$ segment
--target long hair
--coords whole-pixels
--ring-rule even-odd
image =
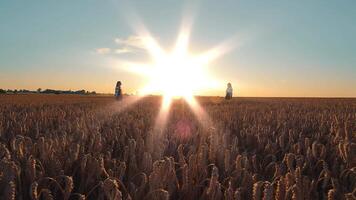
[[[121,85],[121,81],[117,81],[116,86],[116,87],[120,87]]]

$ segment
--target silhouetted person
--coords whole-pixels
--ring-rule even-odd
[[[232,99],[233,91],[231,83],[228,83],[227,86],[225,99],[227,100]]]
[[[115,88],[115,96],[117,100],[121,100],[122,99],[122,95],[121,82],[119,81],[118,80]]]

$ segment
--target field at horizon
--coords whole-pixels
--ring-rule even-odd
[[[164,114],[161,104],[164,99],[155,95],[141,98],[133,96],[124,97],[123,101],[117,101],[113,96],[23,94],[25,95],[0,95],[0,199],[62,199],[67,200],[82,199],[108,200],[131,199],[139,200],[144,199],[166,200],[171,199],[209,199],[213,200],[254,199],[274,200],[296,199],[353,199],[356,194],[356,122],[356,98],[261,98],[241,97],[225,100],[221,97],[197,97],[194,108],[184,99],[174,99]]]

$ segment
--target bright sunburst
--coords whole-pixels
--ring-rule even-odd
[[[142,40],[147,50],[152,57],[153,63],[144,65],[135,63],[128,63],[125,68],[128,70],[142,75],[149,79],[149,83],[145,87],[141,89],[140,93],[144,95],[151,94],[160,94],[169,99],[176,97],[181,97],[188,99],[195,95],[200,91],[215,88],[220,84],[208,73],[207,66],[210,60],[214,57],[214,53],[210,52],[196,56],[189,54],[188,47],[189,33],[182,31],[179,35],[174,49],[170,52],[164,51],[151,36],[144,36]]]
[[[163,99],[160,111],[157,118],[155,127],[160,129],[164,127],[166,122],[172,99],[178,97],[184,98],[200,121],[209,121],[207,116],[194,97],[201,92],[211,89],[219,88],[224,85],[222,82],[218,81],[211,76],[208,70],[209,63],[216,59],[234,47],[234,41],[230,40],[226,41],[215,47],[205,52],[195,55],[191,54],[188,49],[189,43],[190,30],[189,26],[183,26],[178,36],[175,46],[172,51],[165,51],[149,33],[142,24],[137,31],[142,41],[143,45],[152,58],[152,63],[120,62],[120,68],[143,76],[150,81],[145,86],[139,90],[141,95],[156,94],[162,95]]]

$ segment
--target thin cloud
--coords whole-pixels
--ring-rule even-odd
[[[115,42],[118,46],[118,48],[97,48],[96,51],[97,54],[123,54],[136,53],[142,51],[146,49],[146,47],[144,43],[144,38],[140,36],[135,35],[131,35],[126,38],[115,38],[114,40]]]
[[[107,54],[111,53],[111,49],[109,48],[97,48],[96,51],[96,53],[101,54]]]
[[[127,48],[123,47],[125,48],[116,49],[114,52],[116,54],[123,54],[135,52],[131,49]]]
[[[143,42],[144,40],[144,38],[134,35],[132,35],[126,38],[127,39],[121,38],[116,38],[115,41],[118,44],[129,49],[133,49],[131,48],[138,49],[145,49],[145,46]]]

